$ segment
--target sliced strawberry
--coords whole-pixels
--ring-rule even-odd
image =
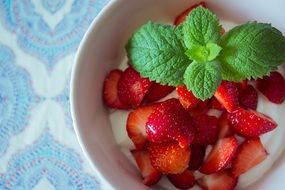
[[[220,171],[226,167],[228,166],[228,165],[232,160],[235,154],[236,150],[238,146],[238,142],[236,138],[234,136],[221,139],[220,139],[211,151],[204,162],[204,163],[200,169],[200,173],[201,172],[205,174],[209,174],[214,173]]]
[[[198,170],[201,166],[204,160],[205,155],[206,151],[206,146],[202,145],[193,145],[193,144],[190,146],[191,150],[191,156],[189,166],[189,168],[187,169],[192,170]]]
[[[193,171],[187,170],[186,169],[183,173],[179,174],[171,174],[167,175],[167,177],[172,184],[177,188],[183,189],[187,189],[192,187],[194,186],[196,182],[195,177],[193,174]]]
[[[179,15],[177,16],[174,22],[174,23],[176,26],[182,23],[191,11],[195,8],[199,6],[202,6],[206,8],[206,6],[205,2],[201,2],[199,3],[194,5],[190,7],[184,11]]]
[[[277,104],[281,104],[284,100],[285,96],[285,81],[283,77],[279,72],[275,71],[271,73],[270,76],[266,76],[262,79],[258,79],[257,82],[257,86],[258,90],[272,102]]]
[[[195,136],[193,142],[193,144],[206,145],[210,144],[214,144],[217,141],[218,137],[218,133],[219,131],[217,125],[218,120],[215,116],[201,115],[193,118],[195,129]]]
[[[156,143],[174,140],[178,142],[181,147],[186,147],[190,145],[194,138],[194,129],[193,125],[192,120],[186,110],[182,106],[178,100],[173,98],[160,103],[158,105],[148,118],[146,125],[147,139],[152,142],[158,142]]]
[[[144,150],[132,150],[131,153],[135,160],[143,178],[143,183],[146,185],[150,186],[156,184],[160,179],[162,175],[162,173],[155,169],[151,164],[151,163],[148,152]]]
[[[103,98],[104,102],[107,106],[111,108],[122,109],[129,109],[130,107],[129,105],[124,103],[119,99],[118,94],[118,82],[121,77],[123,72],[121,70],[115,69],[110,72],[105,79],[103,87]]]
[[[231,113],[230,112],[228,117],[231,128],[237,133],[243,136],[248,137],[257,137],[274,129],[277,127],[277,123],[274,121],[269,117],[261,113],[257,112],[253,110],[243,110],[245,109],[239,107],[235,112]]]
[[[234,189],[237,184],[238,178],[234,177],[231,173],[230,170],[227,170],[220,172],[209,175],[204,175],[202,178],[198,179],[198,183],[203,189],[204,190],[234,190]]]
[[[140,149],[144,148],[146,141],[147,141],[146,136],[146,131],[145,127],[147,120],[149,116],[154,110],[156,105],[158,104],[151,104],[153,105],[148,105],[140,107],[139,107],[131,112],[130,112],[128,116],[127,123],[126,127],[129,138],[130,138],[136,147],[136,149]]]
[[[153,82],[150,88],[148,93],[145,97],[145,99],[144,99],[146,103],[149,103],[157,101],[163,98],[172,92],[175,88],[175,87],[170,86],[166,85],[162,85],[158,83],[154,82]]]
[[[118,82],[118,95],[121,101],[133,107],[137,107],[142,101],[144,97],[147,93],[151,85],[152,84],[150,80],[146,78],[142,78],[138,72],[131,67],[128,67],[123,73],[119,81]]]
[[[237,109],[238,105],[238,90],[235,84],[235,83],[227,81],[222,81],[221,85],[219,86],[214,95],[221,104],[225,107],[228,112],[232,112]]]
[[[239,102],[240,106],[244,108],[245,109],[249,109],[256,110],[258,101],[258,94],[254,87],[251,85],[247,85],[244,89],[240,91],[239,98]]]
[[[173,141],[168,141],[170,142],[158,143],[150,143],[147,147],[148,152],[149,152],[151,163],[153,167],[165,174],[176,174],[181,173],[185,170],[187,169],[189,163],[191,151],[189,147],[181,148],[177,142]]]
[[[262,144],[259,138],[254,138],[246,140],[244,143],[243,142],[240,146],[237,151],[237,153],[232,165],[232,172],[234,176],[239,176],[260,163],[265,160],[268,155],[267,151],[266,150]]]
[[[190,115],[193,117],[199,116],[200,115],[204,115],[210,110],[209,101],[207,100],[203,101],[200,101],[197,106],[193,109],[189,111]]]
[[[210,101],[210,105],[209,106],[213,109],[220,110],[221,111],[225,110],[224,106],[214,97],[212,97]]]
[[[228,114],[227,112],[223,112],[218,121],[218,125],[217,123],[219,130],[219,139],[222,138],[228,137],[234,135],[234,133],[230,126],[228,118]]]
[[[186,110],[190,110],[196,107],[201,100],[200,100],[194,96],[192,92],[187,90],[186,86],[184,85],[182,86],[178,86],[176,89],[179,99],[179,100],[182,105]]]

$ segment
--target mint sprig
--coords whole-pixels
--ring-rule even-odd
[[[202,7],[198,7],[191,12],[187,17],[184,23],[177,27],[150,22],[141,27],[137,32],[135,32],[126,45],[127,54],[133,66],[143,77],[147,77],[154,81],[172,86],[176,86],[185,84],[189,90],[191,90],[196,97],[204,100],[210,98],[215,92],[222,80],[234,81],[237,82],[246,79],[256,79],[268,74],[279,66],[285,59],[285,39],[280,31],[268,24],[251,22],[235,27],[223,36],[220,35],[221,27],[216,16],[207,9]]]

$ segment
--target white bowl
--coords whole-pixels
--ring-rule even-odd
[[[122,62],[125,57],[125,53],[124,46],[131,34],[140,26],[150,20],[164,22],[172,22],[176,15],[186,8],[200,1],[190,0],[114,0],[109,3],[95,19],[84,37],[79,48],[72,74],[71,87],[71,109],[75,130],[83,150],[90,162],[100,174],[100,176],[114,188],[123,190],[130,189],[142,190],[148,188],[144,186],[138,172],[135,168],[122,153],[115,142],[112,132],[108,116],[108,112],[102,101],[102,86],[104,78],[109,71],[115,68]],[[217,0],[213,1],[206,1],[209,8],[215,12],[221,19],[231,20],[237,22],[244,22],[248,20],[256,20],[264,22],[270,22],[279,29],[284,32],[285,28],[284,20],[285,16],[285,1],[281,0],[274,0],[270,1],[264,0]],[[285,165],[285,154],[282,157],[263,178],[256,183],[245,189],[254,190],[284,189]]]

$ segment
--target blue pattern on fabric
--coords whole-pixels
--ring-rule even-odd
[[[13,135],[17,134],[23,130],[27,123],[29,116],[29,112],[33,104],[36,100],[36,96],[32,92],[28,73],[23,69],[15,65],[15,57],[11,50],[7,46],[0,45],[0,117],[0,156],[4,153],[8,145],[9,138]]]
[[[31,190],[44,178],[57,190],[94,190],[99,189],[99,182],[82,171],[81,161],[78,154],[55,141],[51,135],[46,131],[40,139],[32,145],[14,155],[10,161],[7,168],[7,173],[1,175],[0,179],[1,189],[14,190]]]

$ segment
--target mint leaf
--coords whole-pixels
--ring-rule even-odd
[[[254,22],[250,22],[245,24],[238,26],[234,28],[222,37],[220,45],[223,49],[221,53],[220,59],[222,68],[222,78],[225,80],[236,81],[240,81],[246,79],[255,79],[263,76],[274,70],[284,61],[285,57],[285,39],[280,31],[268,24]]]
[[[196,45],[205,46],[206,44],[210,42],[215,43],[219,42],[221,34],[220,33],[221,27],[216,16],[211,12],[209,10],[202,7],[199,7],[195,9],[186,17],[186,21],[183,23],[183,27],[184,41],[187,48],[191,48],[193,46],[191,45]]]
[[[188,89],[191,90],[196,97],[202,100],[205,100],[213,96],[217,88],[221,82],[221,70],[219,62],[215,61],[212,62],[200,63],[193,61],[187,68],[185,73],[184,76],[184,81]]]
[[[206,62],[207,61],[211,61],[215,59],[219,54],[222,49],[221,47],[214,43],[209,43],[205,45],[207,46],[194,45],[193,44],[191,48],[186,51],[186,55],[191,59],[196,61],[200,63]]]
[[[176,28],[172,26],[168,25],[158,24],[150,22],[143,26],[131,37],[126,46],[127,54],[133,66],[143,77],[147,77],[159,83],[164,84],[175,86],[183,84],[183,75],[187,67],[191,62],[185,54],[186,48],[183,42],[182,37],[181,27]]]

